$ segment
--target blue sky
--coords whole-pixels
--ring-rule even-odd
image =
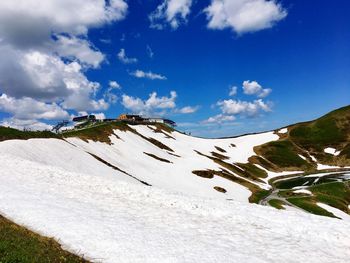
[[[3,124],[18,127],[47,127],[61,119],[84,113],[102,113],[109,118],[113,118],[124,112],[130,112],[168,117],[177,122],[180,129],[199,136],[213,137],[234,135],[272,129],[296,122],[313,119],[331,110],[349,104],[350,94],[350,19],[348,15],[350,3],[344,0],[334,2],[324,1],[312,1],[218,0],[198,1],[182,0],[172,5],[172,0],[162,1],[129,1],[115,0],[115,3],[89,0],[80,4],[98,5],[101,10],[99,20],[72,19],[64,23],[53,22],[59,15],[58,7],[48,5],[46,14],[31,12],[29,6],[0,22],[5,25],[0,30],[0,54],[16,54],[8,59],[12,67],[0,64],[0,118]],[[43,18],[50,20],[48,30],[31,27],[29,36],[22,36],[24,24],[17,25],[12,19],[23,12],[33,24]],[[23,79],[29,78],[33,80],[32,86],[23,81],[8,77],[8,72],[15,74],[24,68]],[[71,87],[72,80],[61,83],[60,79],[71,78],[82,89]],[[106,15],[109,5],[113,8],[113,17]],[[46,66],[54,65],[52,70],[44,70],[40,61]],[[7,7],[0,4],[0,18],[2,10],[8,12]],[[50,29],[50,36],[45,38],[42,34]],[[208,7],[221,6],[210,13]],[[75,9],[68,4],[62,10]],[[35,6],[35,0],[30,0],[27,4]],[[75,73],[67,77],[70,67]],[[33,64],[36,71],[27,71]],[[37,21],[30,20],[33,16],[40,17]],[[17,61],[28,57],[18,66]],[[233,86],[236,94],[229,94]],[[171,10],[176,14],[171,20]],[[35,44],[26,46],[23,42]]]

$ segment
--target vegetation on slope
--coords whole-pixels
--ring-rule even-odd
[[[339,148],[343,146],[349,142],[350,126],[350,105],[331,112],[320,118],[314,121],[293,125],[289,133],[290,137],[296,144],[310,151],[323,151],[324,148],[329,147]]]
[[[61,136],[56,134],[49,131],[22,131],[12,128],[0,126],[0,141],[2,141],[14,139],[18,139],[25,140],[35,138],[60,138]]]
[[[173,152],[173,150],[159,141],[153,138],[146,137],[139,133],[131,127],[125,122],[116,121],[114,122],[108,122],[98,125],[84,129],[65,132],[63,135],[64,138],[75,137],[79,138],[85,141],[89,140],[102,142],[106,143],[111,144],[110,136],[114,134],[118,139],[118,136],[114,132],[114,130],[128,131],[138,135],[139,136],[148,141],[154,145],[160,148],[168,151]],[[158,124],[158,123],[152,125],[157,128],[155,128],[155,132],[165,132],[163,131],[169,132],[173,129],[164,124]]]
[[[350,105],[331,112],[324,116],[313,121],[295,124],[288,127],[288,133],[280,136],[280,140],[267,143],[263,145],[255,147],[255,152],[266,160],[264,164],[259,158],[251,159],[254,163],[258,163],[268,169],[272,167],[276,170],[298,170],[311,171],[315,170],[316,166],[315,162],[311,159],[310,155],[314,156],[322,164],[345,166],[350,165]],[[330,147],[340,151],[339,157],[324,152],[324,149]],[[301,154],[305,158],[300,158]]]
[[[288,198],[287,201],[300,208],[310,213],[317,215],[332,217],[336,217],[333,214],[324,209],[320,207],[316,204],[315,200],[309,197],[296,197],[292,198]]]
[[[72,137],[76,137],[81,139],[85,141],[91,140],[96,142],[97,141],[106,143],[110,144],[111,142],[109,137],[113,134],[115,134],[113,130],[130,131],[132,130],[130,128],[126,123],[122,122],[106,122],[95,126],[79,130],[74,130],[66,132],[62,135],[66,138]]]
[[[267,160],[269,161],[283,170],[308,170],[313,167],[310,163],[300,157],[298,154],[300,151],[295,147],[291,141],[287,140],[281,140],[277,141],[270,142],[266,144],[258,150],[259,154],[263,156]]]
[[[280,210],[284,210],[284,208],[285,210],[284,205],[287,205],[284,202],[278,199],[270,199],[272,200],[268,200],[270,201],[268,202],[270,206],[274,207]]]
[[[350,206],[350,180],[342,173],[336,173],[322,176],[302,176],[271,182],[276,192],[278,189],[278,196],[281,198],[286,200],[290,203],[304,210],[314,214],[334,217],[334,215],[317,205],[317,203],[323,203],[338,209],[346,213],[350,214],[349,204]],[[294,192],[299,188],[309,191],[309,193],[301,192]],[[269,201],[269,205],[273,205]]]
[[[270,191],[269,191],[262,189],[257,185],[253,183],[252,182],[237,176],[224,170],[225,169],[219,170],[213,170],[207,169],[209,170],[196,170],[192,171],[192,173],[200,177],[204,178],[211,179],[215,176],[218,176],[224,178],[233,182],[241,185],[245,187],[251,191],[252,193],[250,197],[249,198],[249,202],[254,203],[259,203],[259,201],[269,195]]]
[[[55,240],[43,237],[36,234],[20,226],[13,223],[1,216],[0,217],[0,263],[45,263],[50,262],[52,263],[69,262],[73,263],[78,262],[89,262],[81,258],[65,251],[61,247]]]

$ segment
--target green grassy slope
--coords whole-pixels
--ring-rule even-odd
[[[0,141],[15,139],[20,139],[24,140],[34,138],[60,138],[60,135],[58,135],[49,131],[21,131],[16,129],[0,126]]]
[[[309,154],[315,157],[321,163],[331,165],[346,166],[350,165],[350,105],[331,112],[313,121],[295,124],[288,127],[288,134],[282,134],[280,140],[261,145],[255,148],[257,154],[264,157],[269,163],[270,167],[275,167],[275,170],[296,170],[313,171],[316,167],[315,162],[310,158]],[[340,155],[336,156],[323,152],[328,146],[340,151]],[[267,168],[266,164],[261,164]],[[304,159],[299,156],[304,156]]]
[[[1,216],[0,217],[0,263],[49,263],[69,262],[73,263],[84,262],[89,262],[81,258],[63,250],[59,244],[53,239],[42,237],[20,226],[13,223]]]
[[[269,183],[274,187],[275,191],[278,190],[278,196],[285,199],[292,204],[301,208],[304,210],[314,214],[334,217],[334,215],[317,205],[317,203],[323,203],[338,209],[346,213],[350,214],[350,180],[343,176],[348,172],[343,173],[333,173],[319,177],[316,173],[314,176],[306,175],[308,176],[302,175],[298,177],[286,178],[283,180],[273,180]],[[295,193],[296,187],[300,188],[301,187],[305,190],[309,190],[309,193],[302,193],[304,192]]]

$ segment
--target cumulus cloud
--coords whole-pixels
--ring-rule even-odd
[[[237,118],[236,117],[231,115],[218,114],[218,115],[213,116],[208,118],[207,120],[203,121],[203,123],[219,123],[233,121]]]
[[[30,120],[41,119],[54,120],[68,118],[69,116],[68,112],[64,110],[58,105],[55,103],[46,103],[35,100],[27,97],[19,99],[7,96],[5,93],[0,96],[0,110],[12,114],[15,119]]]
[[[237,87],[236,86],[232,86],[229,91],[229,96],[235,96],[237,93]]]
[[[152,71],[146,72],[145,72],[141,70],[137,70],[129,74],[137,78],[147,78],[153,80],[166,80],[167,78],[165,76],[158,74],[150,72]]]
[[[185,106],[185,107],[178,109],[176,112],[183,114],[188,114],[195,113],[199,108],[199,106]]]
[[[257,82],[255,81],[251,81],[247,80],[243,82],[243,90],[244,94],[251,95],[255,95],[259,97],[259,98],[263,98],[269,95],[272,91],[272,89],[263,89],[261,85]]]
[[[12,118],[8,118],[3,120],[0,122],[0,125],[5,127],[9,127],[21,130],[46,130],[50,130],[54,127],[53,126],[36,120],[25,120]]]
[[[151,24],[151,28],[162,30],[165,25],[170,25],[170,28],[177,29],[181,23],[187,23],[187,18],[190,13],[190,8],[192,4],[192,0],[164,0],[156,9],[156,10],[149,15],[149,19]]]
[[[268,96],[272,91],[272,89],[268,88],[266,89],[262,89],[262,90],[258,95],[259,98],[264,98]]]
[[[175,101],[177,97],[177,93],[175,91],[171,91],[169,96],[159,97],[156,92],[152,92],[147,100],[142,100],[141,98],[129,96],[125,94],[122,97],[122,105],[128,110],[134,113],[146,115],[153,114],[162,115],[166,112],[164,110],[173,109],[177,106]]]
[[[48,55],[38,52],[24,52],[20,50],[16,50],[7,45],[3,46],[0,43],[0,54],[1,58],[0,63],[0,92],[16,97],[28,96],[43,99],[55,99],[59,97],[67,96],[69,92],[68,88],[64,85],[63,77],[65,65],[61,59],[55,56]]]
[[[148,44],[146,47],[147,53],[150,59],[151,57],[151,60],[154,56],[154,53],[150,46]]]
[[[273,27],[277,22],[283,19],[287,16],[287,11],[275,0],[234,0],[236,1],[228,0],[212,0],[210,5],[204,10],[209,21],[207,26],[211,29],[220,29],[230,28],[238,34],[243,34],[249,32],[253,32]]]
[[[111,104],[115,104],[118,100],[118,97],[114,92],[121,89],[121,85],[116,81],[109,81],[109,85],[108,88],[104,94],[104,98]]]
[[[271,106],[260,99],[250,102],[230,99],[228,100],[217,101],[217,106],[219,106],[223,114],[230,115],[244,114],[248,116],[255,116],[259,114],[261,112],[267,112],[271,111]]]
[[[101,113],[93,113],[91,114],[95,116],[97,120],[102,120],[106,118],[105,114],[100,112]]]
[[[131,64],[136,63],[139,61],[135,58],[129,58],[126,54],[125,49],[122,48],[117,55],[118,59],[123,63],[126,64]]]
[[[263,99],[258,99],[251,101],[245,101],[234,99],[228,99],[224,100],[219,100],[212,108],[218,107],[220,109],[221,113],[211,117],[201,123],[221,123],[233,121],[235,120],[237,116],[250,117],[256,117],[261,115],[264,113],[272,111],[272,102],[268,101],[268,102],[263,101]],[[267,96],[271,91],[271,89],[264,89],[255,81],[243,81],[243,92],[248,95],[255,95],[261,98]],[[234,86],[230,88],[229,96],[235,96],[237,92],[237,87]]]
[[[126,14],[128,6],[124,0],[112,0],[108,1],[102,0],[77,0],[73,1],[63,0],[52,0],[48,1],[34,0],[28,0],[24,1],[18,0],[0,1],[0,34],[5,41],[21,47],[25,46],[29,47],[33,47],[41,44],[51,37],[51,32],[63,32],[74,35],[86,35],[89,28],[98,27],[104,24],[123,19]]]
[[[121,89],[121,88],[120,84],[116,81],[109,81],[109,88],[114,89]]]
[[[101,63],[105,57],[101,52],[93,49],[91,44],[88,40],[84,39],[78,38],[74,36],[69,37],[61,35],[58,35],[55,43],[52,48],[52,49],[57,51],[60,56],[74,60],[74,59],[78,59],[82,63],[92,67],[97,68]]]
[[[96,95],[100,85],[87,79],[85,73],[88,68],[97,68],[104,59],[104,55],[98,50],[93,45],[88,39],[88,30],[122,19],[126,16],[128,6],[124,0],[77,0],[73,1],[61,0],[42,1],[38,0],[29,0],[0,1],[0,94],[2,94],[2,103],[1,110],[12,114],[16,118],[22,121],[28,120],[33,121],[37,119],[53,119],[66,116],[66,110],[100,110],[108,108],[108,103],[102,99],[96,99]]]

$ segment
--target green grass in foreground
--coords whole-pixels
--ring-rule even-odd
[[[61,247],[57,242],[49,238],[42,237],[20,226],[13,223],[1,216],[0,217],[0,263],[51,263],[68,262],[72,263],[79,262],[89,262],[81,258],[65,251]]]

